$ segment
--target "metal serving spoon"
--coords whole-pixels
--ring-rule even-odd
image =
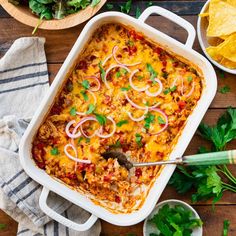
[[[114,158],[112,159],[117,159],[118,162],[128,170],[134,167],[154,166],[159,165],[175,164],[190,165],[208,165],[229,164],[236,164],[236,150],[230,150],[232,151],[227,151],[215,152],[200,154],[185,156],[174,159],[176,160],[171,160],[152,162],[134,163],[129,161],[124,153],[116,151],[108,151],[101,154],[105,159]]]

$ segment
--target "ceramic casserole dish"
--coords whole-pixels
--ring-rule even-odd
[[[146,9],[138,19],[136,19],[125,14],[116,12],[109,12],[98,15],[88,22],[81,33],[57,75],[52,84],[48,92],[34,116],[30,124],[21,141],[20,148],[20,158],[22,166],[28,175],[43,186],[43,190],[40,197],[39,203],[42,210],[53,219],[75,230],[82,231],[86,230],[92,226],[98,217],[112,224],[123,226],[133,225],[143,220],[150,214],[169,180],[175,168],[175,165],[165,166],[151,188],[142,206],[139,210],[126,214],[115,214],[100,206],[95,204],[87,197],[69,188],[65,185],[48,175],[45,171],[40,169],[36,166],[31,153],[33,139],[36,134],[39,127],[50,109],[59,90],[71,69],[74,65],[77,58],[94,32],[102,25],[108,23],[119,23],[133,28],[144,35],[149,39],[161,45],[175,54],[180,55],[198,67],[201,71],[205,80],[201,97],[193,111],[189,117],[176,145],[170,155],[170,159],[182,156],[203,117],[215,95],[217,87],[217,81],[215,71],[209,62],[201,55],[192,49],[192,47],[195,37],[195,31],[192,25],[180,17],[160,7],[153,6]],[[69,220],[55,212],[47,205],[47,198],[50,191],[52,191],[91,213],[90,218],[83,224],[78,224]],[[179,42],[167,35],[147,25],[145,21],[150,15],[156,13],[170,20],[183,27],[187,31],[188,35],[185,45]]]

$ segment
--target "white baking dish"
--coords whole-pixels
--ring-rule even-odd
[[[57,93],[67,75],[81,51],[94,31],[104,23],[112,22],[116,22],[134,27],[138,32],[142,32],[148,38],[166,47],[171,51],[182,56],[197,65],[202,71],[205,78],[205,86],[201,97],[195,109],[188,119],[187,123],[181,135],[175,148],[169,157],[172,159],[182,156],[203,117],[215,95],[217,86],[216,75],[212,66],[203,56],[193,50],[192,47],[195,37],[195,31],[192,25],[180,17],[162,8],[153,6],[146,9],[138,19],[129,16],[118,12],[109,12],[98,15],[87,23],[74,45],[52,84],[48,93],[43,100],[40,106],[36,112],[29,126],[22,139],[20,146],[20,158],[22,166],[29,176],[44,186],[39,203],[42,210],[52,218],[65,225],[76,230],[82,231],[91,227],[95,222],[98,217],[115,225],[126,226],[135,224],[143,220],[150,214],[164,189],[175,168],[175,165],[165,167],[151,189],[143,205],[138,211],[128,214],[114,214],[100,206],[96,205],[85,196],[73,190],[51,177],[47,173],[36,166],[31,156],[32,141],[49,108],[52,104]],[[92,214],[88,221],[83,224],[78,224],[67,219],[55,212],[47,206],[46,201],[50,190],[88,211]],[[161,32],[147,25],[144,21],[153,13],[161,15],[178,24],[188,31],[188,36],[186,44],[181,43]]]

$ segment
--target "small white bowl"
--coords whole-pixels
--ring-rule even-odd
[[[145,219],[143,227],[143,234],[144,236],[148,236],[152,233],[158,233],[157,227],[148,221],[152,218],[153,218],[154,215],[158,213],[159,209],[164,205],[167,204],[171,207],[177,205],[181,205],[187,209],[193,212],[193,218],[195,218],[200,219],[200,218],[197,212],[188,204],[182,201],[174,199],[168,199],[170,200],[166,200],[159,203],[157,205],[149,216]],[[201,236],[203,235],[203,231],[202,226],[194,229],[191,236]]]
[[[232,74],[236,74],[236,69],[230,69],[220,64],[216,61],[211,58],[206,51],[206,48],[210,46],[208,42],[208,38],[206,34],[208,25],[208,21],[206,17],[202,17],[198,16],[197,29],[197,34],[200,45],[204,53],[209,60],[217,67],[224,71]],[[206,12],[206,11],[209,7],[210,0],[208,0],[204,5],[200,13],[200,14]]]

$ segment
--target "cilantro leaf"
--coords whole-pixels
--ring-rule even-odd
[[[116,124],[118,127],[120,127],[125,124],[128,124],[128,120],[122,120],[120,121]]]
[[[86,114],[90,114],[95,110],[95,106],[93,104],[89,104],[88,109],[86,112]]]
[[[226,85],[225,86],[220,88],[218,91],[223,94],[225,94],[229,92],[230,92],[230,87]]]
[[[59,151],[57,147],[53,147],[55,148],[52,148],[50,152],[52,156],[53,154],[54,156],[59,154]]]
[[[103,67],[102,66],[102,62],[100,61],[98,65],[100,70],[101,78],[104,83],[105,77],[105,75],[106,73]]]
[[[155,115],[153,115],[149,112],[148,112],[145,117],[144,121],[145,121],[144,127],[147,129],[149,129],[151,124],[155,122]]]
[[[154,79],[156,78],[158,74],[153,68],[151,65],[152,64],[147,63],[146,65],[147,69],[151,76],[150,79],[155,85],[156,81]]]
[[[79,137],[79,138],[77,142],[79,145],[83,139],[83,137]]]
[[[86,90],[90,88],[90,84],[88,80],[83,80],[81,84]]]
[[[192,76],[188,76],[187,80],[189,81],[187,82],[191,82],[193,80]]]
[[[132,0],[128,0],[124,5],[120,5],[121,12],[129,14],[128,13],[130,12],[131,8]]]
[[[103,115],[95,113],[93,114],[97,117],[96,118],[100,125],[105,125],[106,124],[107,118]]]
[[[138,18],[139,18],[141,14],[141,10],[137,5],[136,10],[135,17]]]
[[[7,225],[5,224],[0,223],[0,230],[1,230],[5,229]]]
[[[107,3],[106,6],[108,10],[112,10],[114,7],[114,5],[110,3]]]
[[[159,124],[166,124],[165,120],[160,116],[158,116],[157,119]]]
[[[132,88],[131,87],[129,84],[127,87],[123,87],[122,86],[121,91],[128,91]]]
[[[80,92],[82,95],[85,101],[88,101],[89,99],[89,98],[85,90],[84,90]]]
[[[137,146],[142,147],[143,145],[142,140],[142,136],[138,133],[136,133],[135,136],[135,142],[139,145]]]
[[[72,107],[70,110],[70,115],[72,116],[76,116],[76,107]]]
[[[116,143],[109,146],[112,148],[120,148],[121,146],[121,144],[119,140],[117,141],[116,142]]]

